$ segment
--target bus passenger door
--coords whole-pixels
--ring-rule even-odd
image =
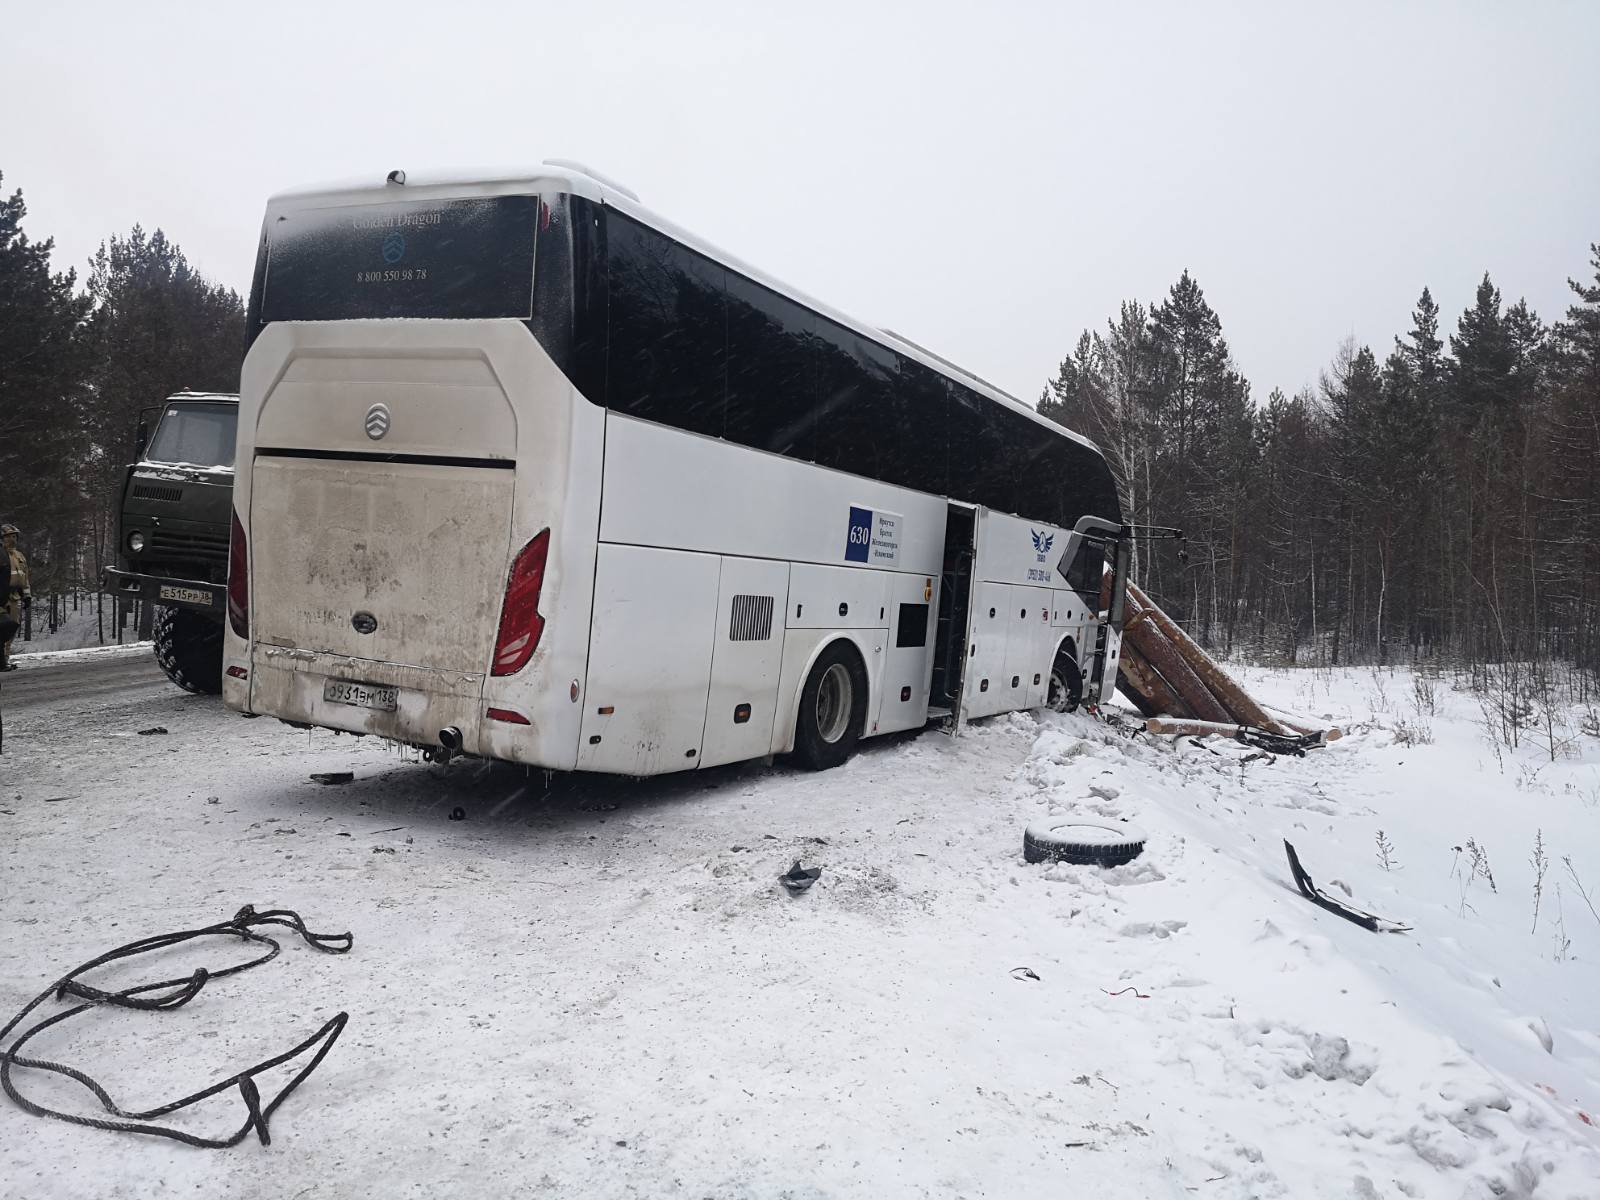
[[[948,505],[941,575],[938,588],[933,667],[930,688],[928,716],[944,718],[947,731],[957,734],[962,718],[961,701],[969,651],[977,524],[977,509],[973,506],[951,501]]]
[[[707,766],[762,757],[770,752],[783,653],[784,615],[788,600],[789,563],[768,560],[722,557],[709,694],[704,718],[704,743],[698,765]]]

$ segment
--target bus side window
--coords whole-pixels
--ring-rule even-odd
[[[825,466],[889,482],[882,465],[882,452],[890,439],[902,435],[893,415],[892,386],[898,370],[897,355],[826,319],[819,323],[819,402],[817,408],[818,441],[816,461]]]
[[[727,276],[728,373],[725,436],[736,443],[805,460],[816,459],[816,317],[809,310],[731,271]]]
[[[606,406],[613,410],[698,433],[723,437],[725,406],[725,269],[699,254],[630,219],[608,209],[606,227],[609,274],[609,338]]]
[[[948,415],[948,394],[943,377],[915,360],[901,356],[896,384],[895,419],[898,423],[899,435],[893,450],[892,468],[897,477],[893,482],[942,495],[949,492],[946,434]]]
[[[1007,482],[1008,465],[1005,459],[997,406],[983,397],[959,385],[951,385],[949,389],[947,434],[948,438],[948,495],[1010,512],[1010,506],[1000,502],[1012,500],[1012,490]]]

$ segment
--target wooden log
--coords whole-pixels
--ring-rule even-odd
[[[1225,710],[1223,719],[1239,724],[1255,726],[1286,735],[1290,730],[1265,712],[1222,667],[1218,664],[1166,614],[1153,604],[1147,595],[1130,581],[1127,586],[1130,601],[1137,600],[1149,619],[1165,636],[1182,659],[1205,684],[1209,691]]]
[[[1177,694],[1126,637],[1119,655],[1119,685],[1134,701],[1145,716],[1161,716],[1188,717],[1193,715]]]
[[[1118,666],[1118,686],[1133,702],[1142,715],[1148,718],[1162,715],[1192,716],[1180,697],[1138,651],[1130,639],[1124,637],[1121,641]],[[1108,613],[1111,602],[1113,572],[1109,564],[1103,570],[1099,606],[1100,614]]]
[[[1146,599],[1137,603],[1131,585],[1128,598],[1130,613],[1123,630],[1124,645],[1130,644],[1152,666],[1180,697],[1192,716],[1203,720],[1227,723],[1235,719],[1185,660],[1155,621],[1153,608]]]
[[[1141,717],[1149,718],[1161,715],[1161,711],[1148,697],[1137,690],[1137,685],[1119,666],[1117,685],[1118,689],[1131,703]]]
[[[1276,709],[1268,709],[1277,721],[1293,732],[1304,735],[1315,734],[1320,735],[1324,743],[1339,740],[1342,736],[1342,732],[1338,727],[1324,726],[1302,718],[1289,716]]]
[[[1148,719],[1145,724],[1146,733],[1180,736],[1220,736],[1232,739],[1240,732],[1241,726],[1235,723],[1186,720],[1159,717]]]

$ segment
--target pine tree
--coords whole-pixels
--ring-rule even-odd
[[[1552,395],[1546,433],[1550,488],[1558,501],[1550,505],[1542,551],[1550,562],[1552,623],[1571,632],[1567,650],[1578,665],[1593,670],[1600,669],[1600,242],[1590,246],[1593,283],[1568,280],[1576,299],[1553,331],[1550,369]]]
[[[134,451],[133,435],[139,408],[159,403],[178,389],[237,392],[243,352],[244,311],[238,293],[210,282],[191,267],[181,249],[159,229],[149,236],[137,225],[126,238],[113,236],[93,255],[87,289],[93,308],[86,335],[93,358],[90,376],[89,433],[98,450],[90,462],[89,480],[104,506],[104,528],[112,528],[116,486],[123,465]]]
[[[53,582],[59,548],[70,548],[83,497],[78,468],[86,452],[78,406],[86,363],[82,333],[89,301],[75,294],[75,273],[51,271],[53,240],[31,241],[21,228],[28,211],[20,189],[0,201],[0,423],[0,491],[5,507],[0,519],[15,521],[24,529],[36,566],[35,591]]]
[[[93,255],[87,289],[94,306],[89,332],[95,357],[94,383],[104,445],[123,445],[140,407],[158,403],[178,389],[236,391],[243,351],[243,306],[237,293],[209,282],[191,267],[181,249],[159,229],[149,236],[137,225],[126,238],[113,236]]]

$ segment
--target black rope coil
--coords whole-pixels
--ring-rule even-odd
[[[254,1130],[263,1146],[271,1143],[268,1122],[277,1108],[315,1069],[333,1047],[349,1018],[341,1011],[310,1036],[288,1050],[194,1093],[141,1112],[123,1109],[97,1081],[81,1070],[57,1062],[21,1056],[20,1049],[40,1033],[81,1013],[107,1005],[141,1011],[166,1011],[180,1008],[198,996],[208,983],[265,964],[282,951],[278,940],[255,931],[262,926],[284,926],[300,936],[312,949],[336,955],[351,950],[352,934],[319,934],[309,930],[296,912],[278,909],[258,912],[248,904],[226,921],[202,928],[142,938],[101,955],[71,971],[34,998],[0,1030],[0,1087],[17,1105],[29,1113],[94,1128],[159,1136],[202,1148],[225,1148],[239,1144]],[[211,971],[199,967],[189,976],[108,991],[84,983],[80,977],[107,964],[205,937],[231,937],[267,947],[264,953],[246,962]],[[207,1138],[149,1122],[224,1092],[237,1087],[248,1111],[245,1123],[229,1137]],[[14,1075],[17,1068],[54,1073],[77,1082],[93,1094],[110,1117],[87,1116],[50,1108],[20,1094]],[[301,1055],[316,1046],[310,1059],[265,1105],[254,1077]],[[51,998],[59,1002],[75,999],[83,1002],[35,1022],[8,1044],[7,1040],[30,1013]]]

